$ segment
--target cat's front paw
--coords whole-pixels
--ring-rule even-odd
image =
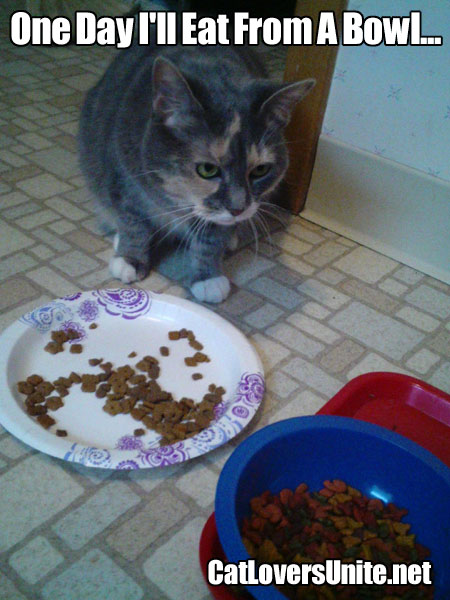
[[[230,291],[230,283],[227,277],[223,276],[223,275],[204,280],[195,282],[190,289],[195,298],[200,302],[219,303],[226,299]]]
[[[130,264],[122,257],[118,256],[115,256],[110,259],[109,268],[111,273],[114,278],[119,279],[122,283],[126,283],[128,284],[134,282],[138,279],[136,270],[134,266]]]
[[[147,277],[148,271],[143,264],[136,267],[129,263],[124,257],[119,256],[115,256],[110,259],[109,268],[111,273],[114,278],[119,279],[123,283],[129,284]]]

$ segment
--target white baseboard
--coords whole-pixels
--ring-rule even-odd
[[[450,183],[384,158],[348,145],[326,136],[321,136],[306,206],[301,216],[424,273],[450,284]]]

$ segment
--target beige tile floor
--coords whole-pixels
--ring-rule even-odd
[[[411,374],[444,389],[450,389],[450,289],[446,285],[295,216],[285,230],[274,227],[272,245],[262,241],[256,261],[252,244],[246,242],[225,265],[234,283],[232,296],[215,310],[243,330],[259,350],[265,366],[268,387],[262,409],[246,433],[283,418],[314,413],[353,376],[373,370],[388,370]],[[44,456],[15,439],[0,427],[0,599],[5,600],[178,600],[182,598],[205,600],[209,597],[197,566],[199,532],[213,508],[214,490],[221,469],[237,440],[210,454],[180,466],[145,472],[115,472],[91,470]],[[97,48],[13,48],[4,37],[1,43],[0,90],[0,330],[28,310],[59,295],[112,283],[106,266],[111,247],[97,232],[90,199],[77,165],[75,136],[81,97],[107,64],[111,51]],[[184,295],[183,289],[156,272],[141,284],[144,288]]]

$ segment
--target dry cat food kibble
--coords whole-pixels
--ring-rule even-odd
[[[40,375],[34,374],[17,384],[18,391],[26,396],[25,403],[26,412],[47,429],[57,422],[47,414],[49,410],[55,411],[64,406],[63,398],[67,396],[72,385],[79,385],[83,393],[94,393],[97,398],[104,400],[103,410],[112,416],[119,414],[129,414],[148,428],[161,434],[160,445],[166,445],[192,437],[208,427],[214,418],[214,409],[223,399],[225,392],[223,387],[210,384],[208,390],[199,403],[185,396],[176,402],[171,393],[163,389],[157,382],[161,370],[158,358],[146,354],[135,366],[125,365],[114,368],[111,362],[105,362],[99,358],[91,358],[87,361],[91,367],[99,367],[100,372],[79,374],[72,371],[68,377],[61,376],[53,382],[45,381]],[[192,331],[185,329],[168,333],[171,340],[187,339],[189,345],[198,351],[190,358],[193,366],[210,361],[209,357],[200,351],[204,348],[196,339]],[[52,343],[61,345],[70,339],[78,339],[78,333],[73,330],[51,332]],[[83,350],[81,344],[72,344],[69,350],[73,353],[79,353]],[[169,357],[170,351],[167,346],[161,346],[159,350],[162,357]],[[134,429],[134,436],[145,436],[146,430],[142,428]],[[58,428],[56,435],[60,437],[67,437],[67,431]],[[201,373],[194,373],[191,378],[195,380],[203,378]],[[137,356],[137,352],[130,352],[129,358]]]
[[[75,330],[70,328],[65,331],[63,330],[56,330],[51,332],[51,341],[45,346],[44,350],[52,354],[56,354],[64,351],[64,344],[68,341],[72,341],[78,339],[81,335]],[[70,349],[72,353],[73,344]]]
[[[96,366],[103,362],[103,359],[96,358],[92,358],[88,360],[90,366]]]
[[[54,341],[51,341],[46,345],[44,349],[51,354],[56,354],[63,351],[63,345],[58,343]]]
[[[201,363],[207,362],[211,362],[208,356],[201,352],[196,352],[193,356],[184,358],[185,365],[190,367],[194,367]]]
[[[46,400],[45,405],[47,409],[55,411],[56,410],[62,407],[64,404],[63,400],[58,396],[53,396],[51,397],[50,397]]]
[[[195,349],[199,351],[203,349],[203,345],[197,340],[193,332],[184,328],[180,330],[176,331],[170,331],[168,335],[170,340],[175,341],[182,339],[187,339],[190,346]]]
[[[76,373],[71,373],[70,378],[60,377],[56,380],[52,382],[46,381],[39,375],[33,375],[28,377],[26,381],[18,382],[17,387],[19,392],[26,395],[25,404],[26,413],[32,416],[41,417],[36,420],[44,427],[48,428],[56,422],[47,414],[48,410],[56,411],[64,405],[62,398],[68,395],[68,390],[74,382],[82,380]],[[43,417],[48,415],[48,419]]]
[[[50,427],[56,423],[55,419],[46,414],[42,414],[37,416],[37,421],[46,429],[50,428]]]
[[[187,339],[190,346],[197,351],[193,356],[189,356],[184,358],[185,365],[189,367],[194,367],[201,363],[210,362],[210,358],[205,354],[200,351],[203,350],[203,346],[196,338],[193,332],[184,328],[178,331],[170,331],[168,334],[169,339],[172,341],[177,341],[181,339]]]
[[[346,563],[361,559],[386,565],[388,569],[395,563],[415,564],[428,558],[430,551],[417,542],[409,524],[400,520],[409,512],[391,503],[385,504],[377,498],[370,498],[338,479],[324,482],[324,488],[318,492],[310,492],[304,482],[294,490],[284,489],[275,495],[268,491],[250,501],[251,516],[244,519],[242,529],[243,542],[250,555],[260,563],[322,563],[327,559],[339,559]],[[433,586],[355,585],[343,585],[325,586],[283,586],[279,588],[288,598],[297,599],[317,600],[357,598],[361,600],[381,599],[386,600],[431,600],[433,596]]]
[[[68,379],[73,383],[79,383],[81,382],[81,378],[77,373],[73,372],[71,372]]]
[[[162,389],[156,380],[159,376],[159,363],[157,359],[149,355],[137,363],[136,368],[148,375],[136,374],[134,370],[127,365],[112,371],[106,386],[97,390],[106,400],[103,409],[109,414],[113,415],[130,413],[133,418],[142,422],[147,428],[155,430],[162,435],[160,444],[165,445],[188,438],[198,433],[209,425],[214,416],[214,407],[221,402],[225,392],[224,388],[214,386],[214,391],[204,395],[201,403],[196,403],[191,399],[183,398],[179,401],[174,400],[171,393]]]

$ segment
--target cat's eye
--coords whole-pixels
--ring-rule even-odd
[[[262,163],[254,168],[250,173],[250,177],[254,179],[263,177],[264,176],[270,172],[271,168],[271,164],[267,163]]]
[[[209,179],[217,177],[220,175],[220,169],[218,166],[211,163],[206,162],[197,164],[196,169],[197,174],[201,177],[205,179]]]

